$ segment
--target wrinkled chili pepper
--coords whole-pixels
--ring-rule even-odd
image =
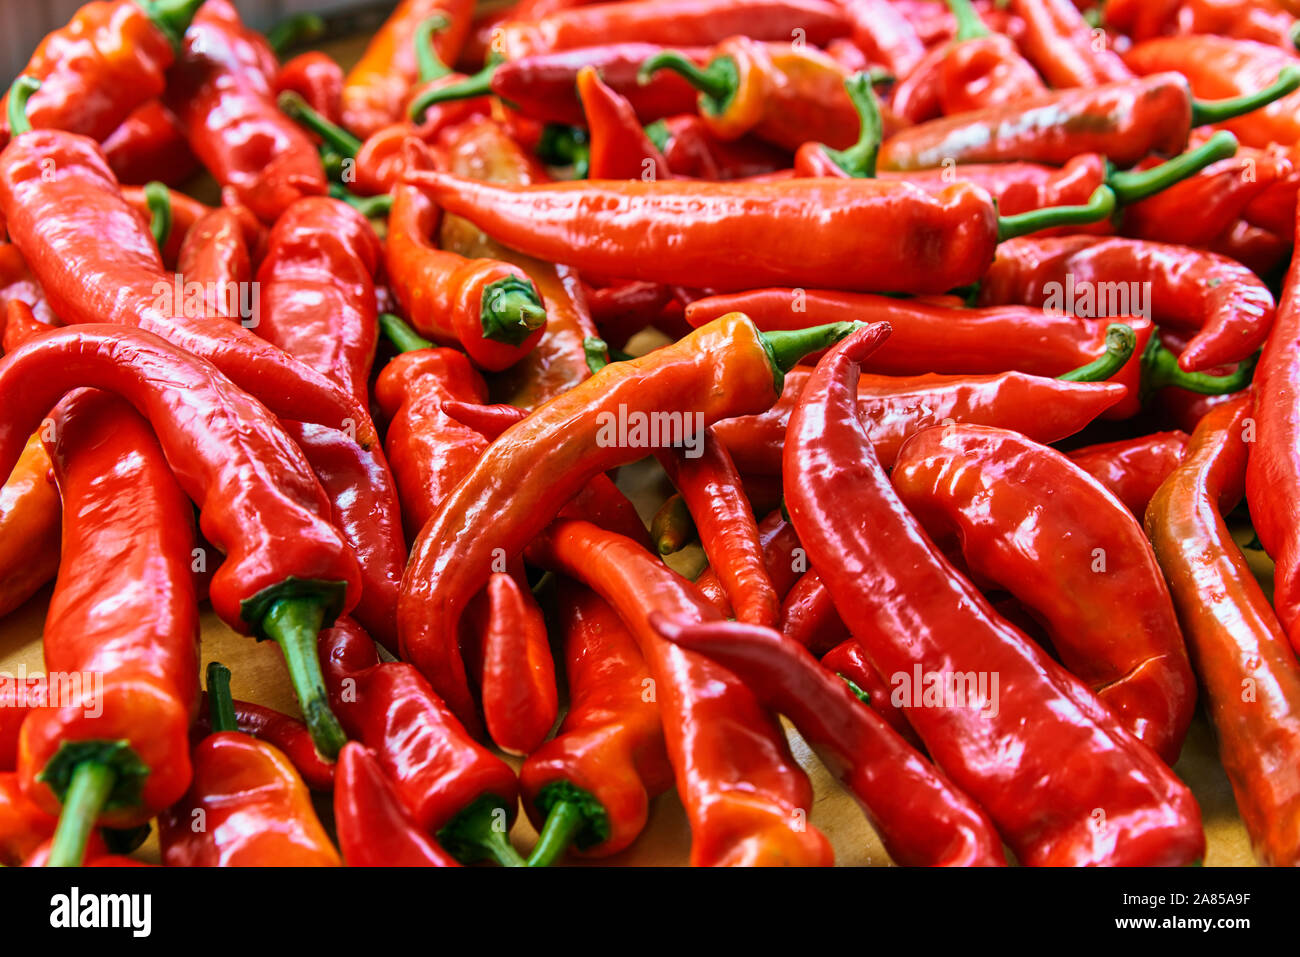
[[[80,865],[96,823],[130,828],[148,821],[183,795],[190,782],[188,728],[196,711],[198,690],[198,607],[190,565],[194,543],[193,512],[148,424],[119,398],[86,390],[63,402],[54,413],[48,450],[63,502],[62,557],[43,640],[45,666],[50,673],[83,676],[79,696],[32,710],[22,725],[18,770],[24,792],[45,811],[60,818],[49,860],[52,867]],[[21,351],[6,361],[5,372],[12,371]]]
[[[1042,73],[1043,77],[1053,88],[1086,87],[1130,79],[1134,76],[1123,60],[1085,20],[1079,10],[1071,0],[1011,0],[1008,10],[1025,21],[1025,31],[1017,42],[1027,58]]]
[[[191,151],[176,116],[158,100],[151,100],[135,109],[103,142],[102,147],[106,159],[120,182],[124,184],[141,185],[151,181],[161,181],[172,187],[184,184],[197,170],[200,164]]]
[[[1157,491],[1146,513],[1145,527],[1170,587],[1190,653],[1208,700],[1207,708],[1217,732],[1219,753],[1256,855],[1266,865],[1286,865],[1300,860],[1300,832],[1296,826],[1296,810],[1300,805],[1300,784],[1293,775],[1294,757],[1300,747],[1300,666],[1263,592],[1231,536],[1223,518],[1241,498],[1248,454],[1247,419],[1252,413],[1252,399],[1243,397],[1214,408],[1197,426],[1184,459]]]
[[[40,587],[53,578],[59,566],[60,548],[58,531],[61,511],[60,497],[49,477],[51,464],[38,433],[31,436],[0,491],[0,616],[6,615],[28,600]]]
[[[998,832],[983,811],[918,754],[839,679],[823,670],[807,651],[768,628],[729,622],[689,623],[657,615],[651,620],[658,633],[681,647],[702,654],[738,676],[763,703],[788,716],[855,794],[894,862],[906,866],[1002,866],[1006,862]]]
[[[1108,489],[1139,519],[1144,515],[1150,500],[1159,486],[1183,459],[1189,436],[1183,431],[1166,431],[1136,438],[1087,446],[1067,453],[1068,458]]]
[[[1203,857],[1205,842],[1199,811],[1190,792],[1149,749],[1133,738],[1087,689],[995,613],[974,587],[958,576],[911,518],[875,457],[866,429],[855,417],[857,364],[879,340],[879,325],[855,333],[818,364],[793,415],[784,458],[787,508],[811,563],[822,573],[839,610],[881,675],[918,675],[971,670],[997,676],[1003,686],[1015,689],[1014,699],[976,690],[965,707],[922,707],[919,686],[904,709],[937,765],[988,812],[1020,861],[1030,865],[1095,862],[1188,864]],[[1003,753],[1009,738],[1016,743],[1015,761],[990,760],[989,755]],[[1103,830],[1093,824],[1098,808],[1106,818]]]
[[[232,703],[236,728],[240,732],[267,742],[284,754],[307,785],[314,791],[330,792],[334,787],[336,765],[323,759],[316,750],[309,730],[303,722],[266,706],[234,699]],[[211,706],[206,693],[201,696],[199,712],[191,732],[195,745],[212,733]]]
[[[229,691],[230,671],[215,661],[207,668],[207,687],[213,732],[193,750],[194,781],[183,798],[159,816],[159,834],[163,863],[169,866],[341,866],[341,861],[315,814],[308,790],[288,759],[275,746],[238,731]]]
[[[0,397],[9,414],[0,426],[0,473],[9,471],[28,435],[62,396],[75,387],[90,386],[118,392],[149,420],[185,493],[199,505],[202,534],[226,554],[209,587],[213,607],[231,628],[280,643],[306,720],[322,753],[330,757],[342,744],[342,733],[331,715],[313,651],[316,633],[324,622],[356,605],[360,581],[355,556],[328,519],[329,503],[302,453],[264,407],[229,383],[214,367],[149,333],[112,326],[89,324],[57,330],[24,345],[0,362]],[[190,582],[188,554],[184,573]]]

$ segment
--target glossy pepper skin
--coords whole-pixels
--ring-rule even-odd
[[[199,164],[189,147],[176,116],[158,100],[151,100],[138,107],[104,140],[102,147],[105,157],[121,183],[141,186],[152,181],[161,181],[170,186],[178,186],[186,182],[197,171]]]
[[[10,867],[19,866],[54,835],[58,820],[44,811],[23,793],[18,775],[9,769],[0,773],[0,866]]]
[[[311,790],[327,792],[333,790],[337,764],[326,762],[315,749],[309,730],[302,721],[262,705],[236,699],[232,701],[237,730],[243,733],[267,742],[285,755]],[[200,701],[199,713],[191,733],[192,737],[197,734],[196,744],[211,733],[210,705],[205,692]]]
[[[1133,75],[1119,54],[1110,49],[1105,37],[1100,38],[1070,0],[1012,0],[1007,9],[1024,20],[1025,30],[1017,42],[1029,59],[1053,88],[1085,87],[1130,79]]]
[[[852,42],[872,61],[880,64],[896,77],[905,77],[912,73],[925,55],[926,45],[907,16],[891,0],[849,0],[844,5],[850,22]]]
[[[855,416],[857,364],[874,344],[869,326],[826,355],[812,375],[792,419],[784,457],[786,504],[811,564],[821,572],[841,614],[881,675],[941,672],[974,670],[997,674],[1002,688],[994,716],[986,707],[917,707],[916,691],[904,712],[938,766],[988,813],[1021,862],[1032,865],[1103,863],[1188,864],[1203,857],[1205,840],[1195,799],[1156,755],[1130,735],[1082,684],[1059,667],[1013,626],[999,619],[982,596],[953,570],[900,503],[873,451],[865,429]],[[988,754],[1004,752],[1009,735],[1017,747],[1015,761],[989,761]],[[1095,825],[1097,808],[1104,814],[1105,827]]]
[[[538,297],[531,281],[520,267],[488,258],[469,258],[436,246],[432,238],[439,227],[441,211],[418,187],[402,184],[396,187],[386,246],[386,264],[389,283],[416,331],[436,341],[463,346],[477,366],[491,371],[508,368],[529,352],[545,333],[545,312],[536,305]],[[415,140],[409,142],[406,165],[408,172],[431,169],[432,157]],[[527,303],[498,317],[494,304],[509,295]]]
[[[186,36],[184,52],[170,74],[164,102],[175,112],[193,152],[222,186],[231,188],[242,203],[264,222],[271,223],[290,205],[301,196],[325,194],[327,183],[321,161],[309,137],[276,107],[271,76],[250,66],[241,52],[245,28],[228,0],[207,0]]]
[[[24,791],[48,813],[57,815],[84,760],[111,767],[117,777],[97,819],[106,826],[133,827],[143,824],[183,795],[190,782],[188,729],[198,706],[198,609],[191,566],[194,537],[192,505],[181,490],[148,423],[119,398],[102,392],[82,391],[62,403],[54,413],[48,447],[63,503],[62,557],[43,640],[45,666],[51,674],[84,675],[81,696],[32,710],[24,722],[20,739],[18,769]],[[123,744],[126,748],[111,758],[106,753]]]
[[[468,600],[484,586],[498,548],[508,559],[518,554],[593,476],[641,457],[648,449],[600,439],[620,414],[638,410],[690,410],[704,426],[718,419],[765,409],[780,394],[763,339],[744,316],[731,316],[703,328],[676,343],[636,360],[610,364],[586,382],[555,398],[497,438],[435,512],[416,539],[404,578],[398,614],[403,658],[414,663],[467,727],[475,731],[479,724],[458,644],[457,624]]]
[[[335,824],[344,863],[351,867],[381,867],[460,866],[456,859],[417,828],[398,799],[378,762],[364,746],[356,742],[349,742],[340,753],[334,799]]]
[[[216,209],[177,190],[168,190],[168,203],[170,207],[171,227],[167,238],[159,251],[163,262],[169,269],[177,266],[182,245],[191,228]],[[147,231],[152,217],[148,196],[142,186],[121,185],[120,190],[121,199],[139,214],[142,223]]]
[[[261,311],[257,303],[245,302],[250,297],[245,291],[255,276],[248,236],[260,233],[260,225],[243,207],[222,207],[210,211],[185,230],[175,267],[187,284],[194,283],[201,288],[203,317],[214,319],[231,319],[253,329],[261,324]],[[245,304],[260,310],[245,315]]]
[[[1167,587],[1140,525],[1126,508],[1101,485],[1059,453],[1010,431],[975,425],[957,425],[922,431],[904,443],[890,476],[899,497],[937,544],[955,539],[970,571],[1001,585],[1042,622],[1062,663],[1092,690],[1130,732],[1172,765],[1177,759],[1195,708],[1196,687]]]
[[[1147,511],[1145,526],[1169,585],[1216,731],[1220,754],[1257,858],[1267,865],[1291,865],[1300,859],[1300,829],[1297,825],[1300,787],[1295,756],[1300,747],[1300,666],[1263,592],[1230,534],[1223,517],[1241,498],[1248,454],[1247,421],[1252,412],[1252,399],[1244,396],[1213,408],[1197,425],[1184,460],[1158,489]],[[1248,681],[1254,694],[1245,694]]]
[[[587,177],[600,179],[637,178],[666,178],[672,175],[665,158],[643,128],[630,102],[602,80],[594,67],[587,66],[578,71],[577,84],[589,137]]]
[[[665,748],[660,710],[647,663],[630,631],[612,607],[592,591],[565,577],[559,584],[562,645],[569,695],[568,711],[555,737],[531,754],[520,770],[520,785],[526,811],[536,827],[540,829],[555,800],[562,798],[565,783],[591,794],[605,814],[601,819],[576,835],[577,853],[592,857],[610,856],[630,846],[645,828],[650,800],[673,786],[673,772]]]
[[[282,92],[291,91],[299,95],[315,110],[332,123],[340,123],[342,112],[342,93],[345,80],[343,70],[333,58],[320,51],[308,51],[294,57],[283,64],[275,76],[274,91],[278,97]]]
[[[547,567],[582,581],[609,602],[634,634],[654,678],[668,752],[691,829],[691,865],[696,866],[830,865],[833,853],[824,836],[805,820],[812,796],[808,779],[792,758],[779,725],[741,680],[706,659],[678,648],[657,635],[648,617],[654,612],[695,622],[718,621],[721,616],[693,587],[634,542],[581,521],[564,520],[550,526],[531,552]]]
[[[846,638],[826,652],[821,659],[822,666],[842,680],[847,679],[868,695],[867,704],[908,743],[920,751],[924,746],[907,720],[901,708],[894,706],[890,699],[892,689],[876,671],[857,642],[849,636],[841,621],[840,625]],[[821,590],[830,606],[830,612],[838,619],[823,584]],[[782,633],[798,643],[798,636],[785,630],[783,625]]]
[[[1166,431],[1135,438],[1083,447],[1067,453],[1069,459],[1108,489],[1139,519],[1145,514],[1148,505],[1157,488],[1182,461],[1190,437],[1183,431]]]
[[[483,654],[482,706],[489,735],[498,748],[510,754],[527,755],[541,745],[554,725],[559,713],[554,664],[542,612],[527,587],[510,574],[498,571],[490,577],[486,592],[489,622],[482,636]]]
[[[1052,238],[1022,237],[999,246],[998,257],[981,284],[980,300],[984,303],[1021,303],[1028,306],[1047,306],[1057,297],[1063,302],[1076,302],[1080,294],[1098,295],[1136,282],[1146,292],[1151,318],[1163,326],[1196,332],[1179,358],[1179,367],[1187,371],[1207,370],[1248,357],[1263,344],[1273,324],[1276,303],[1266,285],[1247,268],[1222,256],[1173,245],[1121,238],[1075,237]]]
[[[997,238],[996,213],[986,192],[957,182],[936,196],[906,184],[867,180],[810,179],[768,183],[700,183],[677,181],[586,181],[523,187],[492,186],[443,174],[410,172],[406,181],[425,189],[432,201],[480,226],[493,238],[524,253],[604,275],[730,290],[781,284],[864,290],[940,293],[978,279],[992,261]],[[796,257],[789,254],[793,248],[807,251]]]
[[[38,432],[29,438],[15,466],[0,490],[0,615],[8,614],[22,604],[44,584],[53,578],[59,566],[60,549],[58,532],[61,512],[60,497],[50,478],[50,462]]]
[[[734,623],[683,623],[656,617],[653,622],[660,634],[682,647],[701,654],[739,676],[764,704],[790,717],[818,754],[825,754],[832,768],[857,798],[895,863],[906,866],[1003,866],[1006,862],[999,835],[985,813],[932,766],[855,695],[842,680],[823,670],[808,652],[771,629]]]
[[[1290,46],[1288,33],[1295,22],[1294,7],[1288,12],[1285,4],[1250,0],[1120,0],[1114,0],[1103,7],[1105,25],[1121,32],[1137,43],[1167,35],[1212,34],[1268,43],[1286,48]]]

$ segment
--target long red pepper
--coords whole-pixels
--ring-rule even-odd
[[[907,720],[902,710],[891,702],[891,688],[875,670],[859,644],[849,636],[841,621],[838,626],[846,639],[824,653],[821,659],[822,666],[842,680],[851,682],[857,687],[852,690],[866,694],[866,703],[905,740],[919,750],[923,749],[923,744]],[[826,595],[832,616],[838,621],[838,617],[823,586],[822,593]],[[798,643],[798,636],[786,630],[783,623],[783,633]]]
[[[1068,452],[1067,457],[1109,490],[1141,520],[1152,497],[1159,486],[1184,458],[1189,436],[1183,431],[1166,431],[1136,438],[1088,446]]]
[[[169,463],[187,495],[199,505],[201,532],[227,556],[210,583],[210,598],[217,613],[232,629],[280,642],[306,720],[322,753],[330,756],[342,744],[342,732],[331,716],[314,653],[315,636],[322,623],[355,606],[359,596],[359,573],[353,552],[328,520],[329,503],[302,453],[262,405],[229,383],[213,366],[144,331],[89,324],[57,330],[26,344],[0,362],[0,399],[8,413],[0,427],[0,474],[8,471],[29,435],[61,397],[75,387],[88,386],[118,392],[151,422]]]
[[[1025,21],[1025,31],[1017,42],[1029,59],[1053,88],[1084,87],[1129,79],[1134,75],[1117,52],[1110,49],[1107,38],[1090,27],[1072,0],[1011,0],[1008,9]]]
[[[912,73],[925,55],[926,46],[905,14],[891,0],[846,0],[844,7],[850,21],[852,42],[874,62],[878,63],[897,77],[905,77]]]
[[[249,294],[254,272],[249,236],[260,232],[260,226],[243,207],[220,207],[206,214],[186,230],[176,262],[177,273],[201,295],[203,317],[215,319],[231,319],[253,328],[260,324],[262,308]]]
[[[27,441],[13,469],[0,489],[0,615],[8,614],[26,601],[43,585],[54,577],[59,565],[59,526],[61,505],[57,490],[49,479],[50,463],[39,434],[33,434]]]
[[[274,82],[274,91],[278,99],[284,92],[293,92],[331,123],[340,123],[344,75],[342,69],[334,59],[320,51],[309,51],[286,61],[277,73]]]
[[[1026,864],[1133,863],[1189,864],[1203,856],[1205,840],[1195,799],[1156,755],[1130,735],[1090,692],[1014,628],[997,617],[983,597],[953,570],[904,509],[876,458],[866,431],[855,415],[857,364],[878,343],[878,328],[869,327],[849,337],[818,364],[792,418],[785,454],[786,504],[810,561],[822,573],[840,611],[882,676],[938,676],[938,707],[922,707],[921,687],[914,688],[905,712],[937,764],[987,811],[1019,859]],[[993,696],[990,676],[983,701],[942,700],[945,675],[969,672],[994,676],[1014,694]],[[1013,741],[1016,759],[1008,761],[989,756],[1002,754]]]
[[[651,622],[662,636],[687,649],[701,654],[738,675],[763,703],[788,716],[854,793],[896,863],[907,866],[1000,866],[1006,864],[1001,839],[985,813],[918,754],[839,679],[822,669],[808,652],[771,629],[735,623],[688,623],[656,615]]]
[[[630,102],[606,84],[594,68],[587,66],[578,71],[577,86],[589,135],[588,177],[600,179],[637,178],[666,178],[672,175],[665,158],[641,125]]]
[[[49,451],[63,501],[62,559],[42,644],[47,672],[65,680],[80,678],[80,695],[31,710],[22,726],[18,770],[24,791],[48,813],[61,815],[50,857],[51,866],[80,865],[95,824],[130,828],[146,822],[180,798],[190,784],[188,729],[198,706],[198,608],[191,568],[194,535],[192,506],[178,484],[148,424],[118,397],[84,390],[61,404],[51,420]]]
[[[489,622],[482,636],[483,652],[482,704],[487,730],[494,743],[508,753],[528,755],[541,745],[553,727],[559,712],[554,666],[542,612],[529,591],[510,574],[499,572],[490,577],[486,591]]]

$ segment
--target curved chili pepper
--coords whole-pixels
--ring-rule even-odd
[[[193,750],[194,780],[181,801],[159,815],[159,833],[163,863],[169,866],[341,866],[341,860],[317,818],[307,788],[287,758],[272,745],[237,731],[229,688],[230,671],[215,661],[207,668],[207,686],[213,732]]]
[[[655,612],[695,622],[716,621],[719,613],[686,581],[630,540],[580,521],[566,520],[553,523],[529,552],[547,567],[584,582],[614,607],[637,641],[655,682],[654,691],[662,710],[665,741],[692,832],[691,863],[696,866],[777,865],[829,865],[833,853],[823,835],[805,821],[812,795],[808,779],[791,757],[783,732],[742,681],[723,669],[664,640],[654,631],[649,616]]]
[[[364,746],[350,741],[340,752],[334,799],[335,824],[344,862],[351,867],[456,867],[460,863],[415,826],[376,760]]]
[[[918,432],[902,447],[890,477],[900,499],[937,544],[954,538],[971,572],[998,583],[1041,620],[1062,663],[1096,694],[1130,732],[1172,765],[1176,761],[1193,714],[1196,697],[1195,683],[1165,582],[1140,526],[1122,503],[1061,454],[1008,431],[961,424]],[[1042,501],[1043,491],[1051,489],[1050,502]]]
[[[1031,865],[1079,863],[1190,863],[1203,857],[1205,842],[1198,808],[1190,792],[1150,750],[1133,738],[1087,689],[1014,628],[997,617],[985,599],[950,566],[903,507],[876,458],[866,429],[855,415],[857,364],[879,342],[879,325],[853,334],[818,364],[793,415],[784,457],[786,504],[810,562],[821,572],[840,612],[878,670],[902,693],[893,676],[943,675],[969,671],[997,676],[1001,686],[1015,689],[1013,697],[976,694],[961,707],[923,707],[919,686],[905,703],[905,713],[938,766],[987,811],[1020,861]],[[1015,760],[994,759],[1012,745]]]
[[[781,370],[791,367],[799,356],[848,332],[846,325],[762,336],[744,316],[734,315],[696,330],[684,339],[638,359],[608,365],[589,380],[558,396],[495,440],[469,473],[444,500],[416,539],[404,578],[398,614],[403,658],[414,663],[471,731],[480,727],[457,642],[457,624],[466,604],[486,583],[494,558],[508,559],[518,554],[593,476],[642,457],[648,449],[690,440],[714,420],[764,409],[779,396]],[[655,434],[619,434],[619,422],[642,422],[651,413],[677,413],[677,439],[656,425]],[[523,477],[543,474],[549,482],[523,481]]]
[[[981,303],[1019,303],[1037,307],[1069,303],[1084,313],[1102,308],[1098,302],[1136,289],[1148,297],[1143,309],[1159,324],[1197,332],[1178,359],[1179,368],[1189,372],[1210,369],[1247,358],[1264,343],[1274,323],[1274,299],[1265,284],[1248,269],[1221,256],[1176,246],[1129,239],[1080,237],[1050,238],[1027,237],[1004,244],[981,284]]]
[[[598,179],[667,178],[672,175],[665,158],[643,129],[629,101],[603,82],[595,68],[587,66],[578,71],[577,87],[590,137],[588,165],[588,177]]]
[[[328,519],[329,503],[302,453],[262,405],[231,385],[212,366],[145,332],[101,324],[56,330],[23,346],[0,362],[0,400],[8,412],[0,428],[0,473],[16,461],[26,437],[65,393],[81,385],[119,392],[149,420],[183,489],[200,507],[200,524],[205,537],[227,556],[211,581],[210,596],[214,609],[231,628],[280,643],[307,722],[319,749],[329,757],[342,744],[342,734],[329,710],[312,649],[320,625],[356,605],[360,581],[355,556]],[[184,565],[189,580],[189,554]]]
[[[1189,649],[1208,701],[1208,711],[1216,729],[1220,754],[1256,855],[1267,865],[1286,865],[1300,860],[1300,833],[1296,826],[1300,788],[1288,773],[1300,748],[1300,666],[1263,592],[1231,536],[1223,517],[1241,498],[1248,453],[1255,454],[1246,431],[1253,404],[1248,396],[1217,406],[1197,425],[1184,460],[1160,487],[1147,510],[1145,527],[1170,587]]]
[[[1192,127],[1225,121],[1270,103],[1300,87],[1300,68],[1288,68],[1274,74],[1269,86],[1235,99],[1206,102],[1194,100],[1186,78],[1179,73],[1163,72],[1140,78],[1086,88],[1057,90],[1026,100],[929,121],[900,131],[885,141],[879,155],[880,169],[906,171],[954,164],[1024,161],[1063,165],[1079,153],[1100,153],[1121,168],[1131,166],[1153,153],[1169,156],[1184,150]]]
[[[1089,206],[1044,210],[1000,220],[987,193],[959,182],[935,196],[905,184],[866,180],[799,179],[768,183],[701,183],[678,181],[605,181],[560,183],[523,187],[494,186],[445,174],[410,170],[405,179],[448,211],[471,220],[494,238],[522,252],[599,274],[680,284],[692,283],[722,290],[781,284],[938,294],[977,280],[992,261],[998,239],[1063,223],[1102,219],[1113,209],[1114,196],[1103,186]],[[816,255],[790,256],[790,249],[817,250]]]
[[[591,590],[562,577],[558,592],[570,702],[558,734],[527,758],[519,774],[524,806],[540,835],[529,860],[530,867],[550,864],[571,844],[584,856],[603,857],[624,850],[640,835],[648,819],[649,801],[673,786],[673,772],[665,748],[662,724],[652,677],[635,639],[613,608]]]
[[[1025,31],[1017,42],[1027,58],[1042,74],[1044,79],[1054,88],[1085,87],[1131,79],[1133,75],[1120,56],[1101,39],[1070,0],[1011,0],[1008,10],[1025,21]]]
[[[246,209],[222,206],[203,216],[184,232],[184,239],[177,257],[176,268],[186,284],[201,297],[201,305],[193,312],[203,318],[236,320],[251,328],[260,325],[262,309],[255,313],[246,308],[248,296],[246,292],[253,278],[253,267],[248,233],[260,231],[260,227]]]
[[[891,689],[870,663],[858,642],[848,636],[848,629],[840,622],[839,627],[847,638],[825,653],[821,659],[822,666],[848,684],[850,689],[906,741],[919,751],[923,751],[923,744],[901,710],[891,702]],[[825,587],[821,584],[820,591],[833,616],[838,619]],[[783,634],[798,643],[798,636],[785,631],[783,623]],[[817,574],[813,570],[809,575]]]
[[[897,77],[905,77],[912,73],[925,55],[926,47],[908,18],[890,0],[847,0],[844,6],[851,25],[851,35],[854,45],[861,49],[872,62],[878,63]]]
[[[788,716],[856,796],[894,861],[905,866],[1001,866],[1006,864],[1000,838],[986,814],[925,760],[836,677],[823,670],[807,651],[766,627],[727,622],[690,623],[655,614],[650,621],[660,635],[679,646],[701,654],[737,675],[762,703]]]
[[[430,238],[438,228],[441,211],[417,186],[398,185],[389,222],[386,252],[389,283],[417,331],[431,338],[463,346],[478,366],[495,371],[508,367],[533,348],[545,332],[546,314],[534,285],[520,267],[486,258],[470,259],[434,245]],[[406,162],[407,175],[432,169],[432,158],[418,140],[409,140]]]
[[[198,704],[198,607],[190,565],[194,541],[193,512],[147,423],[119,398],[83,391],[60,405],[52,417],[52,439],[47,445],[64,505],[61,563],[42,644],[48,673],[83,679],[73,686],[75,697],[32,710],[22,725],[18,770],[23,789],[46,813],[61,815],[50,858],[51,866],[80,865],[93,826],[132,827],[145,823],[184,794],[190,782],[188,728]],[[4,373],[14,370],[22,350],[5,361]]]
[[[309,730],[303,722],[268,707],[235,699],[232,703],[236,729],[243,733],[267,742],[284,754],[307,785],[314,791],[328,792],[334,789],[336,765],[325,761],[316,750]],[[212,733],[210,702],[205,691],[201,697],[199,712],[190,734],[199,736],[195,744]]]
[[[184,50],[169,75],[165,102],[177,116],[193,152],[223,187],[231,187],[242,204],[268,225],[299,197],[326,193],[327,184],[319,156],[308,136],[277,109],[269,76],[251,67],[240,51],[244,27],[227,0],[207,0],[186,36]]]
[[[1294,8],[1288,12],[1282,4],[1260,3],[1255,0],[1109,0],[1103,9],[1105,24],[1139,42],[1170,34],[1212,34],[1273,44],[1287,49],[1291,49],[1290,32],[1296,21]]]
[[[1066,453],[1068,458],[1109,490],[1139,519],[1144,515],[1150,500],[1159,486],[1183,459],[1189,438],[1183,431],[1166,431],[1136,438],[1088,446]]]
[[[381,663],[372,640],[346,618],[321,637],[320,654],[334,706],[353,737],[372,750],[418,829],[436,834],[438,841],[460,860],[468,862],[489,855],[508,867],[523,863],[509,843],[506,832],[516,813],[517,783],[514,773],[502,760],[473,741],[429,685],[411,665],[397,662]]]
[[[21,73],[41,81],[43,88],[31,101],[29,115],[33,127],[61,129],[102,141],[138,107],[159,96],[164,90],[167,72],[176,58],[181,38],[203,0],[152,0],[147,6],[127,0],[88,3],[80,8],[63,27],[45,36]]]
[[[343,70],[333,58],[320,51],[308,51],[285,62],[276,75],[273,90],[279,103],[280,96],[286,92],[294,92],[313,109],[329,122],[336,124],[341,123],[344,79]]]
[[[176,116],[158,100],[152,100],[136,108],[103,142],[102,149],[110,167],[122,184],[142,185],[151,181],[161,181],[172,187],[184,183],[198,170],[199,162],[190,149]]]
[[[53,578],[59,566],[60,548],[58,531],[61,511],[60,497],[49,477],[51,464],[38,433],[31,436],[0,491],[0,616],[8,614],[25,602],[43,585]],[[6,763],[0,759],[0,770]]]
[[[511,574],[495,573],[489,579],[487,591],[490,624],[483,635],[483,710],[488,731],[494,743],[507,753],[530,754],[539,747],[554,726],[558,713],[558,701],[554,667],[541,610]]]
[[[777,598],[781,600],[795,583],[798,575],[807,565],[792,527],[778,508],[771,511],[758,526],[758,538],[767,574]],[[721,583],[717,568],[710,564],[696,577],[694,585],[722,614],[729,618],[735,617],[729,598]]]

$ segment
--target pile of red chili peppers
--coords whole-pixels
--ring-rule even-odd
[[[119,866],[155,827],[163,865],[536,866],[619,855],[641,840],[656,799],[675,788],[689,824],[691,865],[832,865],[795,731],[852,795],[898,865],[1196,865],[1207,855],[1200,807],[1174,768],[1201,703],[1259,862],[1300,865],[1300,258],[1294,255],[1300,182],[1300,6],[1270,0],[1008,0],[524,0],[483,10],[469,0],[402,0],[349,69],[318,48],[320,18],[299,16],[261,34],[226,0],[93,0],[42,41],[3,99],[0,179],[0,616],[48,591],[43,676],[0,677],[0,865]],[[231,672],[200,647],[204,603],[232,630],[279,645],[299,715],[231,698]],[[1270,597],[1242,551],[1264,550],[1276,568]],[[510,835],[521,809],[539,836]]]

